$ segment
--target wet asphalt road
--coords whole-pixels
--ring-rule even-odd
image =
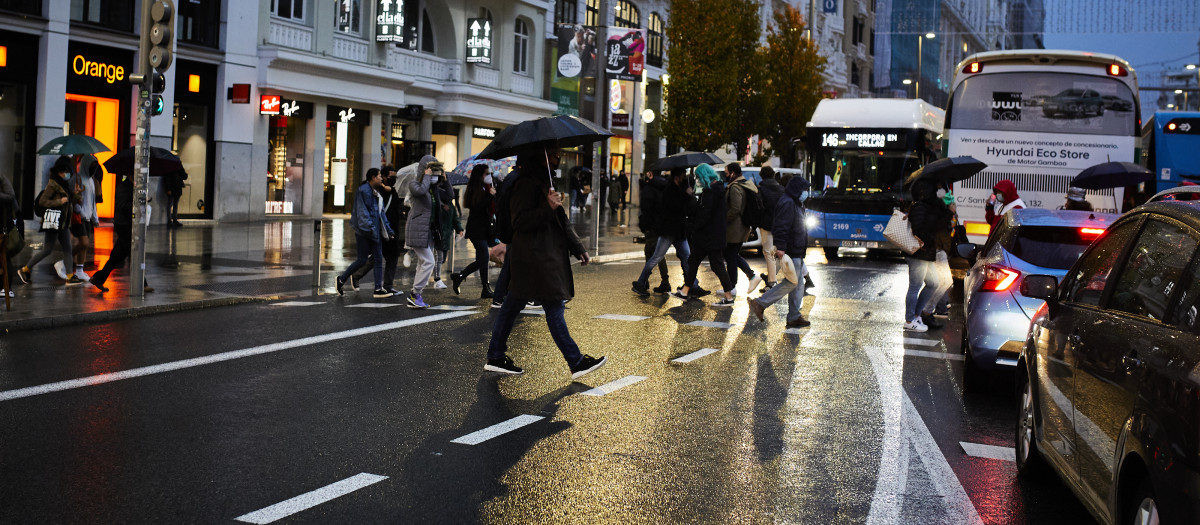
[[[402,299],[374,300],[369,291],[178,313],[120,322],[5,335],[0,346],[0,523],[223,523],[280,521],[286,523],[1091,523],[1087,512],[1057,479],[1017,480],[1011,456],[1015,409],[1009,376],[995,377],[986,393],[963,397],[957,313],[945,330],[918,335],[900,331],[907,272],[902,261],[846,258],[829,263],[814,249],[809,258],[818,294],[804,302],[812,328],[785,333],[785,306],[769,308],[765,324],[752,319],[742,298],[733,310],[628,292],[640,263],[609,263],[576,268],[577,299],[568,304],[567,323],[584,353],[609,356],[609,365],[573,382],[539,315],[523,314],[510,341],[511,355],[527,374],[513,377],[481,371],[493,313],[479,300],[477,280],[467,280],[459,297],[448,290],[425,293],[431,305],[477,306],[475,310],[407,310]],[[700,277],[707,288],[720,287],[706,267]],[[608,314],[647,317],[641,320],[596,318]],[[507,422],[512,430],[488,432]]]

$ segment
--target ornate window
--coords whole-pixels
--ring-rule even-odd
[[[598,26],[602,23],[599,12],[599,0],[587,0],[585,18],[585,25],[592,26]]]
[[[513,71],[517,73],[528,74],[528,69],[529,42],[530,40],[529,25],[523,18],[517,18],[515,22],[514,33],[514,52]]]
[[[305,0],[271,0],[271,11],[272,15],[280,18],[289,19],[298,22],[303,22],[305,19],[304,14],[304,6]]]
[[[656,13],[651,13],[649,18],[648,37],[647,62],[651,66],[661,67],[663,62],[664,48],[664,39],[663,22],[660,16]]]
[[[616,5],[615,12],[615,24],[617,27],[640,28],[640,14],[637,8],[629,0],[619,0]]]
[[[341,32],[359,34],[361,31],[362,22],[361,17],[362,12],[361,5],[361,0],[335,0],[337,9],[337,29]]]

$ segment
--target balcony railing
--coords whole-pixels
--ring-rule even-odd
[[[369,49],[366,41],[354,36],[335,33],[333,37],[333,56],[344,59],[359,62],[367,62]]]
[[[499,86],[499,82],[500,76],[498,70],[477,66],[473,68],[473,75],[472,80],[475,84],[495,88]]]
[[[389,46],[387,60],[388,68],[405,76],[432,79],[439,82],[446,81],[454,82],[459,80],[460,68],[456,63],[438,57],[393,46]]]
[[[270,23],[268,43],[281,46],[308,51],[312,51],[312,46],[313,29],[308,27],[275,19],[271,19]]]
[[[532,77],[518,74],[513,74],[511,82],[511,88],[512,92],[525,95],[534,95],[534,82]]]

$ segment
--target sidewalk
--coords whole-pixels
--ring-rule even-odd
[[[103,293],[90,284],[67,286],[54,274],[53,263],[62,257],[58,251],[36,265],[31,284],[12,283],[11,311],[5,311],[0,302],[0,333],[127,318],[145,315],[284,298],[333,294],[335,276],[354,260],[356,253],[348,218],[325,218],[321,223],[320,276],[314,276],[314,255],[315,221],[308,219],[277,219],[260,222],[221,224],[214,221],[184,221],[183,228],[169,229],[160,225],[149,226],[146,236],[146,280],[156,290],[139,299],[129,297],[128,268],[114,272],[106,284],[110,291]],[[641,257],[643,246],[633,241],[640,234],[634,225],[620,227],[623,217],[637,217],[633,207],[621,214],[602,217],[598,254],[591,234],[593,219],[574,215],[575,228],[591,255],[599,261]],[[37,222],[27,221],[27,246],[10,264],[13,275],[41,246],[45,235],[37,231]],[[104,265],[112,246],[112,226],[106,223],[96,230],[95,268],[87,267],[88,275]],[[442,273],[448,284],[450,270],[460,268],[475,257],[469,242],[459,239]],[[412,269],[398,268],[396,289],[405,290],[411,287]],[[314,279],[319,279],[320,287],[314,287]]]

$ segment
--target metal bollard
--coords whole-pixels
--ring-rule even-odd
[[[312,273],[313,277],[312,286],[315,295],[321,286],[321,264],[322,240],[322,221],[319,219],[314,219],[314,231],[313,254]]]

